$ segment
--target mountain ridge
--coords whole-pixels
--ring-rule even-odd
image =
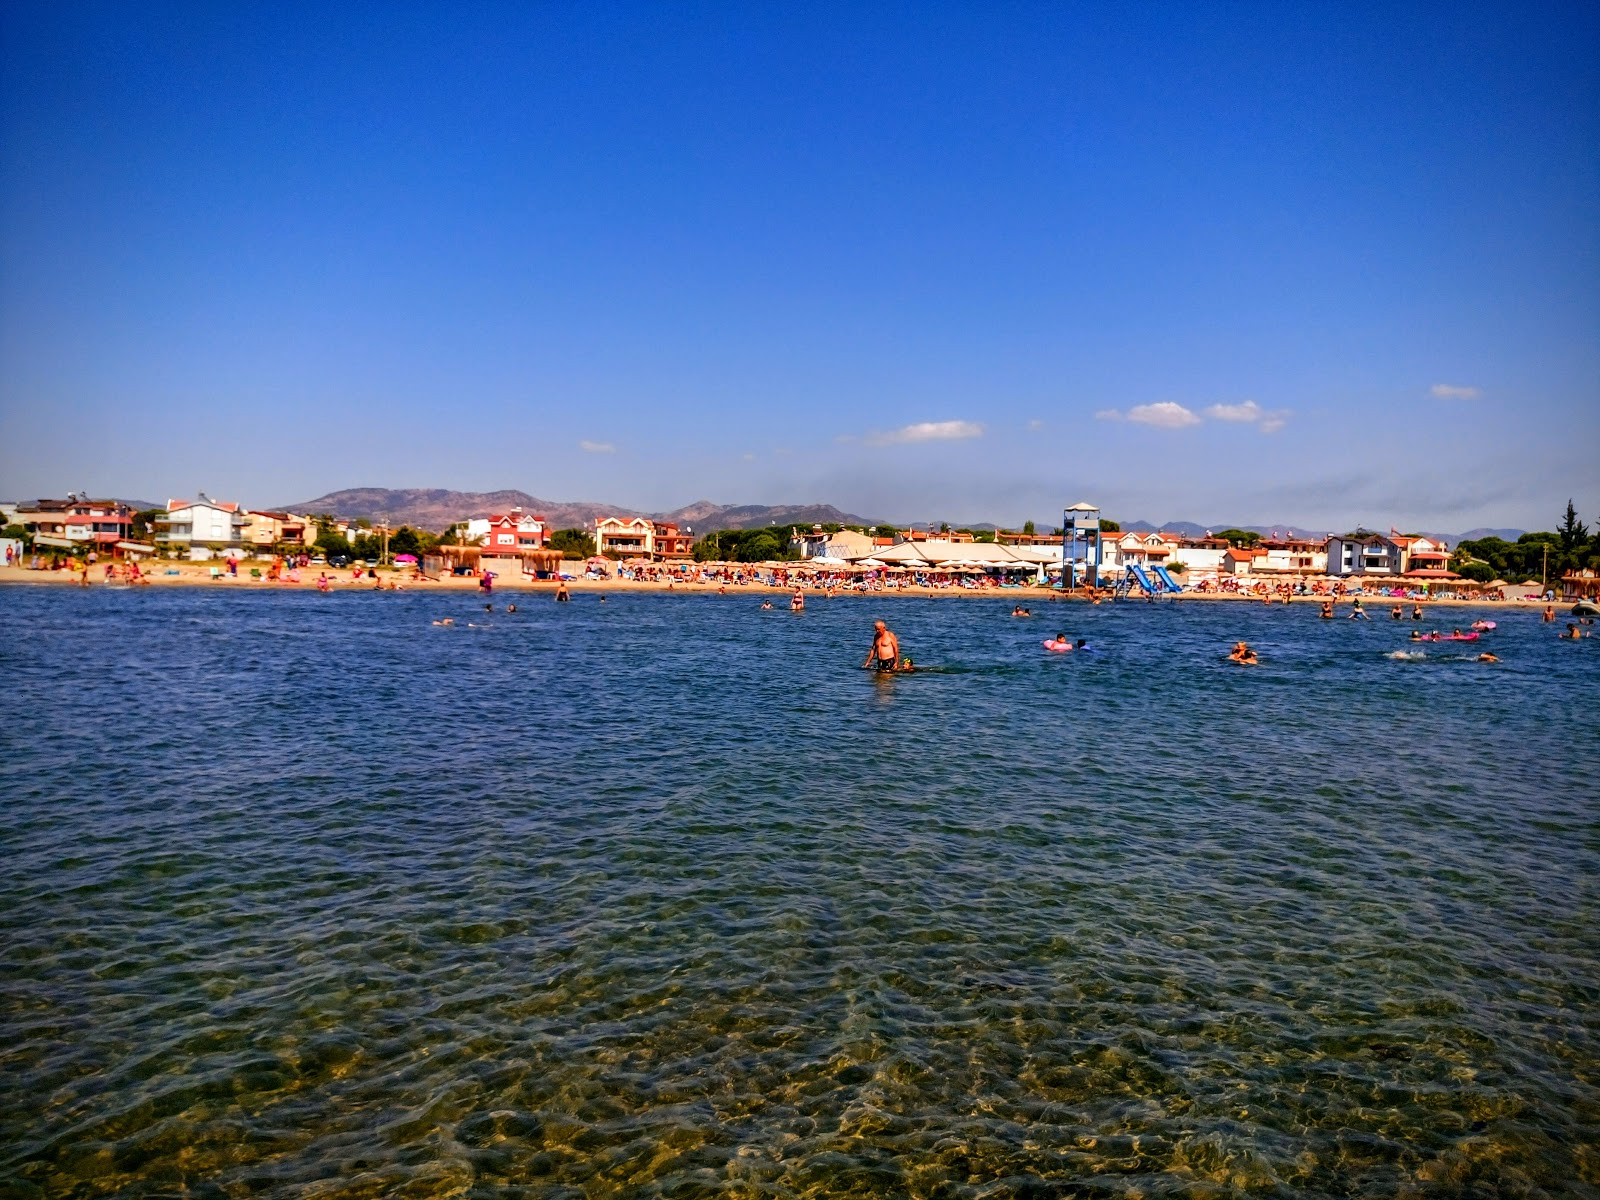
[[[318,498],[280,507],[292,512],[327,513],[349,520],[360,519],[410,525],[437,532],[458,521],[519,507],[543,515],[554,528],[589,527],[597,517],[643,516],[653,520],[674,522],[699,534],[724,529],[756,528],[770,524],[811,523],[872,524],[876,523],[826,504],[794,505],[725,505],[702,499],[667,512],[643,512],[598,501],[557,501],[540,498],[515,488],[484,492],[462,492],[445,489],[350,488],[332,492]]]
[[[349,520],[363,519],[409,525],[438,532],[457,521],[518,507],[544,515],[554,528],[589,527],[596,518],[611,516],[643,516],[653,520],[672,521],[701,534],[723,529],[750,529],[772,524],[826,524],[873,525],[887,523],[846,512],[828,504],[788,505],[723,504],[703,499],[666,512],[643,512],[599,501],[558,501],[540,498],[516,488],[474,493],[435,488],[350,488],[328,493],[315,499],[276,507],[287,511],[327,513]],[[1206,532],[1232,528],[1265,535],[1274,532],[1318,538],[1350,528],[1311,530],[1301,526],[1171,521],[1159,524],[1140,519],[1120,522],[1123,531],[1169,531],[1192,537],[1204,536]],[[1493,536],[1513,541],[1525,531],[1519,529],[1479,527],[1459,534],[1423,529],[1425,536],[1450,542]],[[994,529],[992,523],[952,524],[953,528]],[[913,523],[912,528],[928,528],[924,523]]]

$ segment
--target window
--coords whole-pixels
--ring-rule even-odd
[[[514,535],[502,533],[497,536],[497,544],[504,545],[513,545],[515,541]]]

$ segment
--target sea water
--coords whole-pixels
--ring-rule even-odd
[[[1045,603],[1015,620],[1005,600],[816,598],[797,616],[752,594],[548,596],[433,594],[272,592],[6,588],[0,720],[0,1194],[8,1196],[710,1196],[1595,1195],[1600,1186],[1599,641],[1563,642],[1531,612],[1430,611],[1425,629],[1497,619],[1483,643],[1409,644],[1410,620],[1319,621],[1315,605]],[[883,680],[859,668],[880,616],[926,672]],[[1094,653],[1048,654],[1039,644],[1057,633],[1090,639]],[[1223,661],[1239,637],[1259,648],[1257,668]]]

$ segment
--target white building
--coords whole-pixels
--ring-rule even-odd
[[[243,533],[249,522],[237,503],[216,502],[201,492],[195,500],[170,499],[165,513],[155,521],[157,544],[173,550],[187,551],[191,557],[206,558],[213,552],[243,551],[248,548]]]

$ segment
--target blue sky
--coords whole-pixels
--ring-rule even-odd
[[[1449,528],[1551,525],[1570,494],[1591,521],[1600,507],[1600,6],[1585,4],[356,5],[308,6],[14,3],[0,18],[0,494],[221,495],[264,506],[348,486],[519,487],[539,495],[667,509],[702,497],[729,503],[825,502],[891,519],[1044,520],[1083,497],[1124,518]]]

